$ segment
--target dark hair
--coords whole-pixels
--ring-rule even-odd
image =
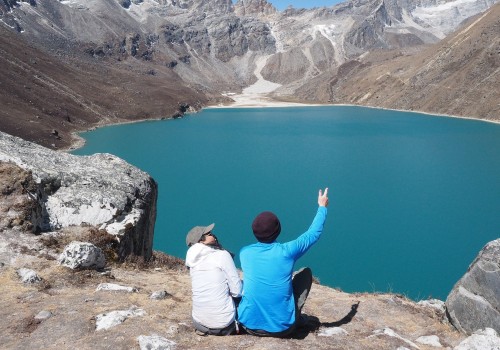
[[[213,238],[214,237],[215,242],[214,245],[218,245],[219,244],[218,241],[217,237],[216,237],[211,231],[206,233],[201,236],[199,242],[204,242],[206,240],[206,236],[210,234]]]

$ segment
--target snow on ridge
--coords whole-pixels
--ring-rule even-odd
[[[419,6],[414,9],[411,14],[413,18],[420,22],[445,34],[449,34],[455,30],[461,22],[470,17],[489,8],[493,4],[499,0],[457,0],[430,6]]]

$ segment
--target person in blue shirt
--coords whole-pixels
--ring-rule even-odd
[[[238,321],[249,334],[260,336],[287,337],[292,335],[300,322],[300,311],[304,304],[312,284],[312,271],[308,268],[303,269],[292,277],[295,262],[320,238],[326,218],[328,201],[328,187],[323,193],[320,189],[318,196],[318,203],[319,207],[312,223],[308,230],[296,239],[285,243],[280,243],[276,241],[281,231],[280,221],[274,213],[267,211],[260,213],[254,220],[252,224],[252,230],[258,242],[244,247],[240,250],[240,260],[243,273],[243,287],[242,298],[238,308]]]

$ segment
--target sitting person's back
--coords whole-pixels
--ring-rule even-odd
[[[186,266],[189,266],[192,285],[192,298],[193,302],[192,317],[196,329],[203,334],[224,335],[231,334],[235,328],[235,318],[236,308],[232,297],[239,297],[241,292],[241,282],[232,258],[229,252],[220,248],[214,235],[210,234],[214,224],[207,227],[195,227],[188,234],[186,241],[189,247],[186,257]]]
[[[244,295],[238,309],[240,322],[247,328],[275,333],[287,330],[295,324],[295,304],[292,287],[292,274],[295,261],[295,257],[288,252],[285,245],[277,242],[269,243],[258,242],[243,248],[240,253],[240,258],[244,275]]]
[[[269,336],[282,337],[289,336],[295,329],[299,323],[301,309],[304,304],[312,284],[312,273],[309,268],[305,268],[292,277],[295,261],[299,259],[320,237],[326,217],[328,200],[326,188],[324,195],[320,190],[318,198],[319,207],[312,223],[308,230],[296,239],[285,243],[278,243],[276,239],[281,231],[281,225],[276,215],[270,212],[263,212],[256,217],[252,225],[253,232],[258,241],[241,249],[240,258],[244,279],[243,296],[238,308],[239,321],[248,333],[261,336]]]

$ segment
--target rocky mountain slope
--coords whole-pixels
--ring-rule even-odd
[[[297,95],[312,101],[328,99],[334,103],[349,103],[407,110],[421,110],[434,113],[450,114],[496,121],[500,121],[500,81],[499,77],[500,65],[500,5],[495,5],[484,13],[466,22],[462,29],[431,46],[410,54],[401,50],[385,51],[372,51],[361,59],[349,61],[342,65],[332,74],[325,74],[314,79],[309,83],[298,90]]]
[[[27,1],[1,0],[0,4],[1,96],[1,129],[54,148],[67,148],[74,140],[69,132],[105,124],[152,118],[163,118],[181,114],[186,110],[227,102],[228,92],[238,93],[261,77],[275,85],[269,93],[275,99],[298,102],[345,103],[442,113],[494,120],[498,120],[498,6],[495,0],[455,0],[438,3],[427,0],[351,0],[332,7],[307,10],[290,8],[280,13],[266,0],[240,0],[234,6],[231,0],[64,0]]]
[[[1,130],[53,148],[66,148],[78,141],[71,135],[71,131],[81,131],[100,125],[153,118],[166,118],[181,112],[188,106],[199,108],[208,103],[207,94],[202,94],[184,85],[176,75],[168,70],[157,72],[138,61],[133,64],[122,62],[111,64],[78,58],[73,59],[43,49],[36,45],[28,43],[25,37],[18,33],[14,33],[0,25],[0,102],[2,106],[0,110]]]

